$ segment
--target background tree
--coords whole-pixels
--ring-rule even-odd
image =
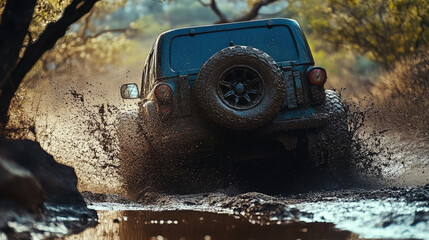
[[[94,5],[99,0],[61,0],[57,1],[51,0],[6,0],[1,0],[3,6],[0,27],[0,126],[1,135],[8,120],[8,111],[11,100],[25,76],[31,69],[38,60],[47,50],[51,49],[59,38],[63,37],[70,26],[90,11]],[[42,26],[47,25],[37,35],[34,30],[39,24]],[[53,20],[46,24],[47,20]]]
[[[219,7],[216,0],[210,0],[210,2],[206,2],[203,0],[197,0],[201,3],[200,4],[206,7],[209,7],[216,15],[216,16],[220,19],[214,23],[223,23],[236,22],[247,21],[252,20],[258,17],[259,12],[262,7],[269,5],[279,0],[248,0],[246,1],[249,8],[249,10],[241,16],[231,19],[230,20],[227,16]]]
[[[386,69],[390,69],[394,63],[414,54],[416,52],[427,48],[429,43],[429,4],[427,0],[374,0],[370,1],[354,0],[326,0],[322,1],[310,0],[288,0],[290,13],[292,8],[301,19],[305,19],[302,23],[307,23],[310,31],[325,41],[331,43],[336,47],[340,47],[366,54],[371,59],[379,63]]]
[[[127,1],[123,0],[120,1],[106,1],[97,3],[89,12],[76,23],[72,25],[69,31],[61,38],[57,42],[54,47],[43,55],[37,64],[42,68],[32,74],[42,75],[53,72],[57,74],[76,69],[81,69],[90,68],[95,69],[93,63],[97,63],[97,70],[102,69],[107,65],[115,62],[118,53],[126,51],[131,44],[126,37],[134,31],[128,25],[111,27],[110,25],[103,23],[103,19],[111,14],[119,8],[123,7]]]

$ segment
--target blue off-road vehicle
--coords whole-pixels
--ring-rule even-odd
[[[132,176],[152,166],[157,166],[148,172],[156,171],[162,175],[174,172],[174,167],[167,167],[172,162],[185,162],[189,159],[202,159],[206,156],[220,156],[224,159],[243,160],[268,157],[280,153],[284,154],[297,148],[304,149],[310,154],[322,156],[329,155],[328,146],[336,145],[339,138],[326,136],[327,130],[342,134],[347,128],[343,117],[344,109],[337,93],[324,89],[327,76],[325,68],[314,66],[314,61],[302,29],[296,21],[289,19],[270,19],[254,21],[177,29],[162,33],[154,43],[145,63],[140,92],[135,84],[126,84],[121,87],[121,94],[124,99],[140,98],[138,122],[139,126],[127,133],[121,132],[129,140],[125,145],[131,148],[122,151],[123,164]],[[132,185],[142,185],[146,180],[134,176],[127,184]]]

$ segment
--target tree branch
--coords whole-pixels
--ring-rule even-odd
[[[210,3],[205,3],[201,0],[198,0],[198,1],[201,5],[205,7],[209,7],[210,5]]]
[[[268,5],[278,0],[261,0],[253,5],[252,9],[245,15],[241,17],[234,20],[234,22],[246,21],[251,20],[257,17],[260,9],[264,6]]]
[[[248,13],[243,16],[240,17],[233,20],[229,20],[225,15],[225,14],[221,12],[217,5],[216,0],[211,0],[210,3],[206,3],[201,0],[197,0],[202,6],[206,7],[210,7],[213,12],[218,16],[219,20],[219,21],[215,22],[216,24],[223,23],[235,22],[246,21],[251,20],[257,17],[259,13],[259,11],[262,7],[270,4],[278,0],[262,0],[254,4],[253,6]]]
[[[2,89],[0,97],[0,125],[5,126],[8,120],[7,112],[12,98],[25,76],[31,69],[40,57],[48,50],[52,48],[59,38],[63,37],[71,24],[72,24],[89,12],[98,0],[73,0],[65,9],[61,18],[56,22],[49,23],[43,32],[36,41],[28,46],[25,51],[23,56],[10,74],[5,80],[4,84],[0,85]],[[11,0],[7,2],[18,2],[14,0]],[[2,22],[2,27],[5,22]]]
[[[219,21],[215,23],[225,23],[230,22],[227,18],[220,10],[217,5],[216,0],[211,0],[209,5],[213,12],[219,17]]]
[[[222,23],[226,23],[230,22],[226,16],[221,12],[217,5],[216,0],[210,0],[210,3],[205,3],[201,0],[198,0],[198,1],[202,6],[206,7],[210,7],[213,12],[218,16],[219,20],[220,21],[214,22],[217,24]]]
[[[81,33],[81,37],[85,37],[86,31],[87,31],[89,27],[90,19],[94,12],[94,9],[92,8],[87,16],[85,17],[84,26]]]
[[[88,37],[89,38],[96,38],[103,34],[111,32],[121,33],[125,33],[128,29],[129,28],[119,28],[117,29],[109,29],[103,30],[99,32]]]
[[[98,0],[73,0],[70,5],[66,7],[62,16],[57,22],[53,22],[49,23],[43,32],[40,36],[34,43],[29,45],[26,50],[22,58],[15,69],[19,69],[20,74],[18,73],[12,78],[17,79],[24,75],[28,72],[37,61],[43,54],[45,52],[53,47],[59,38],[63,37],[71,24],[72,24],[78,20],[91,10],[93,6]]]

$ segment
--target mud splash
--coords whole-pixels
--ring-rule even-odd
[[[413,186],[424,185],[429,183],[429,148],[428,149],[429,141],[428,134],[418,127],[411,127],[407,121],[408,115],[401,116],[396,112],[393,113],[385,106],[374,105],[373,100],[365,97],[357,102],[351,102],[347,103],[348,120],[349,130],[353,137],[352,151],[353,151],[351,160],[356,168],[353,170],[362,176],[374,178],[386,185],[393,186]],[[401,128],[397,127],[402,124]]]
[[[108,73],[95,78],[87,74],[82,74],[65,78],[46,79],[31,88],[24,88],[17,96],[15,100],[16,104],[11,121],[10,128],[20,129],[13,137],[31,139],[39,141],[43,148],[53,155],[57,161],[74,167],[79,179],[78,187],[80,191],[102,192],[123,194],[123,180],[120,170],[121,166],[120,145],[118,134],[120,119],[127,115],[131,115],[137,120],[138,100],[130,100],[124,103],[119,94],[119,83],[114,81],[107,82],[104,80],[118,74]],[[392,159],[392,152],[399,152],[391,147],[393,142],[403,141],[383,129],[369,127],[367,122],[372,106],[366,99],[361,102],[347,105],[347,118],[350,135],[353,140],[351,154],[344,162],[348,162],[352,169],[353,178],[365,177],[379,178],[384,176],[389,183],[398,176],[399,172],[406,173],[415,172],[417,160],[409,158],[403,165],[399,155]],[[287,168],[296,170],[284,173],[290,176],[284,179],[272,179],[277,182],[304,181],[306,186],[311,186],[320,180],[306,181],[312,174],[307,174],[308,168],[299,165],[299,160],[287,166],[271,166],[275,170]],[[258,184],[242,181],[251,187],[244,186],[243,191],[259,191],[266,188],[266,184],[257,188],[251,189]],[[136,145],[135,153],[140,150],[134,138],[130,137],[130,141],[125,145]],[[259,179],[268,181],[272,176],[268,173]],[[425,167],[429,170],[429,160],[424,158]],[[128,81],[129,70],[127,70],[123,82]],[[253,179],[258,175],[249,172],[249,176]],[[425,152],[424,143],[418,151]],[[236,179],[228,179],[232,184],[236,183]],[[331,187],[336,184],[327,183],[325,187]],[[421,172],[416,178],[425,177]],[[230,176],[219,176],[220,180]],[[140,78],[135,70],[137,76],[131,76],[136,79]],[[285,189],[295,185],[288,184]],[[424,184],[425,180],[416,183]]]
[[[98,73],[95,78],[92,73],[71,73],[66,76],[52,76],[48,79],[40,79],[24,84],[15,97],[11,111],[11,117],[8,127],[10,131],[10,137],[17,139],[28,139],[38,141],[45,150],[55,157],[56,161],[75,168],[79,180],[78,187],[80,191],[89,190],[98,192],[121,193],[121,180],[119,172],[120,161],[118,157],[119,148],[116,135],[117,119],[119,112],[126,112],[131,109],[136,109],[137,102],[131,100],[126,103],[122,101],[119,92],[120,82],[132,81],[138,82],[141,76],[133,76],[129,70],[123,70],[115,69],[115,73]],[[118,81],[105,81],[117,76]],[[136,66],[139,70],[134,73],[140,72],[140,66]]]
[[[124,194],[122,179],[120,171],[120,144],[118,140],[118,128],[120,124],[120,120],[127,116],[137,121],[137,102],[125,104],[112,104],[108,102],[117,102],[112,99],[103,101],[90,99],[91,93],[97,89],[92,83],[88,83],[88,90],[78,91],[72,88],[56,92],[57,90],[51,89],[59,105],[69,106],[64,108],[58,106],[52,109],[46,109],[46,113],[36,116],[34,133],[28,132],[31,126],[24,132],[24,138],[32,138],[41,142],[43,148],[55,156],[57,161],[73,166],[76,170],[79,180],[78,188],[82,191],[103,192]],[[366,119],[373,106],[362,103],[347,105],[347,118],[350,135],[353,140],[350,159],[346,160],[353,169],[354,179],[360,176],[378,178],[396,174],[395,169],[405,169],[399,160],[392,164],[390,149],[385,148],[386,144],[383,140],[386,134],[383,130],[366,129]],[[309,186],[321,181],[306,181],[311,178],[306,167],[299,166],[299,161],[294,165],[273,167],[273,169],[297,169],[280,175],[290,175],[284,179],[273,179],[277,182],[305,181]],[[258,191],[271,188],[254,182],[246,185],[253,186],[261,185],[259,188],[243,187],[245,191]],[[127,145],[135,145],[135,152],[139,151],[131,132]],[[52,97],[47,97],[41,105],[47,105],[46,101],[52,101]],[[258,175],[250,172],[247,177],[253,178]],[[46,114],[50,112],[57,112],[54,116]],[[324,187],[331,187],[333,184],[327,183]],[[267,174],[267,178],[264,182],[271,178],[270,174]],[[285,188],[293,187],[294,184],[289,184]],[[305,185],[298,188],[306,189]],[[231,179],[231,183],[237,182]],[[19,138],[23,136],[14,136]]]

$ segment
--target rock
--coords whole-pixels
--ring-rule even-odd
[[[39,143],[27,140],[13,140],[5,139],[0,145],[0,155],[3,159],[7,159],[13,162],[29,172],[38,180],[45,192],[46,202],[56,204],[60,204],[78,206],[86,206],[85,201],[77,189],[77,177],[73,168],[57,163],[52,156],[45,152],[41,147]]]
[[[26,209],[30,209],[35,212],[42,206],[44,198],[44,192],[38,180],[34,178],[33,174],[29,171],[10,161],[0,157],[0,200],[8,200],[16,203],[22,208]]]
[[[45,152],[38,143],[26,140],[7,140],[0,137],[0,239],[29,239],[35,236],[43,236],[48,239],[60,237],[66,233],[70,234],[82,231],[88,227],[93,227],[98,223],[94,220],[97,216],[96,211],[87,208],[85,201],[77,189],[77,177],[73,168],[57,163],[52,156]]]

